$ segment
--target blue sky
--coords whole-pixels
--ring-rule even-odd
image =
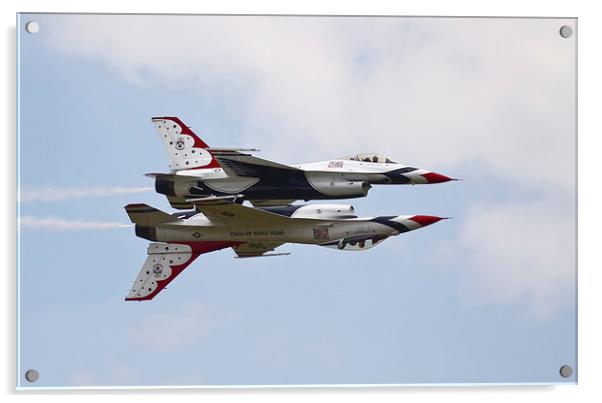
[[[557,375],[561,364],[576,366],[574,231],[574,40],[559,38],[556,28],[573,20],[378,19],[67,16],[22,14],[20,24],[20,214],[29,219],[20,232],[20,368],[40,370],[37,386],[509,382],[572,382]],[[431,186],[375,186],[366,199],[351,201],[360,215],[426,214],[456,217],[423,230],[402,235],[364,253],[346,253],[315,247],[288,244],[279,249],[293,253],[287,257],[236,260],[230,249],[202,256],[154,300],[147,303],[126,303],[123,299],[145,258],[146,242],[118,224],[128,223],[123,205],[141,201],[169,211],[165,199],[142,189],[153,184],[143,173],[167,171],[167,158],[149,119],[156,115],[177,115],[213,146],[261,148],[261,157],[289,163],[309,162],[364,151],[381,151],[407,164],[459,177],[465,181]],[[25,34],[22,26],[32,18],[41,23],[38,35]],[[64,189],[81,189],[83,196],[52,200]],[[66,226],[56,231],[42,225],[49,218],[64,220]],[[115,228],[82,228],[81,221],[109,224]]]

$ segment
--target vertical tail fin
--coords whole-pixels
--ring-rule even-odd
[[[165,146],[169,159],[169,168],[175,171],[180,170],[200,168],[220,168],[219,164],[207,150],[209,146],[201,139],[187,126],[178,117],[153,117],[152,120],[157,130],[158,134]]]
[[[125,301],[138,301],[151,300],[173,280],[177,276],[195,260],[199,255],[222,249],[239,245],[239,242],[210,241],[208,242],[199,242],[179,244],[175,243],[151,243],[148,248],[147,253],[147,258],[134,283]]]

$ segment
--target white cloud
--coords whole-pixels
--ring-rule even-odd
[[[244,116],[246,130],[253,144],[278,157],[298,162],[362,150],[384,151],[412,165],[438,164],[432,169],[449,168],[473,159],[493,170],[494,175],[532,186],[569,189],[573,182],[571,169],[574,159],[573,131],[575,119],[573,111],[574,77],[573,42],[562,39],[557,32],[559,20],[492,19],[401,19],[256,17],[114,16],[77,15],[60,18],[60,26],[49,28],[48,44],[69,53],[100,60],[128,80],[145,86],[157,82],[176,83],[199,89],[199,96],[238,95],[228,98],[229,106]],[[197,128],[203,122],[189,122]]]
[[[127,228],[131,228],[133,225],[117,222],[102,222],[90,221],[68,220],[59,218],[49,217],[21,216],[19,219],[20,228],[32,228],[59,231],[74,231],[91,230],[106,229]]]
[[[39,188],[29,188],[25,187],[20,189],[19,196],[19,201],[25,203],[69,200],[79,198],[87,198],[106,197],[126,194],[146,192],[155,190],[151,187],[105,187],[71,188],[62,188],[46,186]]]
[[[467,250],[470,264],[467,268],[468,286],[463,291],[482,300],[505,303],[518,302],[524,305],[526,313],[538,318],[546,318],[562,305],[569,305],[574,297],[576,268],[575,231],[575,222],[572,216],[566,214],[566,208],[551,200],[534,200],[536,201],[473,206],[470,210],[458,241],[463,250]]]

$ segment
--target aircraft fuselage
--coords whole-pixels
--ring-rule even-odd
[[[175,243],[180,242],[218,241],[247,242],[278,243],[323,244],[333,240],[362,236],[369,237],[388,237],[420,227],[409,220],[410,216],[386,217],[338,220],[292,219],[278,223],[263,223],[259,222],[249,223],[235,222],[229,225],[215,225],[200,214],[184,221],[149,227],[136,226],[137,235],[152,241]]]
[[[169,175],[163,175],[156,177],[155,187],[157,192],[169,196],[184,199],[242,194],[246,200],[321,200],[365,197],[373,184],[420,184],[432,182],[432,172],[402,165],[343,160],[333,160],[301,165],[292,165],[299,170],[280,175],[270,175],[268,170],[262,175],[256,177],[228,176],[222,168],[182,170]],[[261,173],[261,166],[256,169]]]

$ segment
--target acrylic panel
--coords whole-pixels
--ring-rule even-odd
[[[577,383],[576,94],[577,22],[575,18],[503,18],[52,14],[17,14],[18,205],[17,376],[18,388],[123,387],[198,387],[340,385],[551,384]]]

